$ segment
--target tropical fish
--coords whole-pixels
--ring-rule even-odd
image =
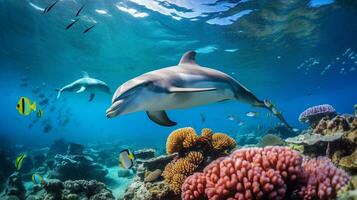
[[[259,113],[257,112],[249,111],[251,112],[247,112],[246,115],[246,116],[251,117],[255,117],[259,115]]]
[[[73,26],[73,25],[79,21],[79,19],[77,19],[71,23],[67,26],[66,26],[65,30],[67,30]]]
[[[43,112],[42,109],[39,109],[37,112],[37,117],[40,118],[43,116]]]
[[[84,7],[86,5],[84,4],[83,4],[77,12],[76,15],[77,18]]]
[[[124,168],[127,169],[129,169],[133,167],[134,156],[133,153],[132,153],[127,149],[123,150],[122,150],[119,155],[119,165]]]
[[[238,126],[243,126],[244,125],[244,121],[239,121],[238,124]]]
[[[93,25],[83,31],[83,33],[86,33],[96,26],[96,24]]]
[[[295,128],[293,128],[292,131],[295,132],[299,132],[299,129]]]
[[[56,0],[54,3],[49,6],[45,8],[43,12],[44,14],[49,12],[59,1],[60,0]]]
[[[202,122],[205,122],[206,120],[205,116],[201,113],[200,115]]]
[[[33,174],[32,177],[32,181],[34,185],[42,185],[43,179],[40,175],[36,174]]]
[[[16,170],[20,170],[22,166],[23,162],[26,157],[26,154],[22,154],[24,153],[20,154],[16,159],[15,162],[15,166]]]
[[[17,104],[16,108],[21,115],[25,115],[26,116],[30,114],[32,110],[33,111],[36,111],[36,102],[32,102],[34,103],[32,105],[30,99],[26,98],[28,97],[21,97]]]

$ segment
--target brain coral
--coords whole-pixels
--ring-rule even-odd
[[[223,133],[214,133],[212,137],[211,143],[214,150],[219,151],[230,150],[236,147],[236,143],[234,139]]]
[[[306,179],[306,186],[303,186],[299,194],[306,200],[315,199],[334,199],[338,190],[348,183],[348,176],[343,170],[336,168],[333,164],[328,158],[324,157],[319,157],[315,159],[305,160],[303,163],[303,167],[304,175]]]
[[[166,148],[166,150],[167,154],[171,154],[179,151],[185,148],[189,148],[193,146],[199,139],[194,129],[190,127],[185,127],[187,128],[182,128],[175,130],[171,133],[167,139]]]
[[[165,168],[163,174],[165,181],[176,194],[180,193],[182,184],[186,178],[194,172],[198,166],[203,160],[203,156],[200,152],[192,151],[190,152],[189,152],[187,156],[183,158],[179,158],[177,161],[169,163]]]
[[[182,192],[181,196],[183,200],[198,200],[202,199],[217,200],[223,199],[232,200],[273,199],[278,200],[286,198],[287,191],[293,187],[302,186],[299,193],[305,200],[316,199],[333,199],[337,190],[347,183],[348,179],[346,173],[338,169],[327,159],[321,158],[315,160],[303,161],[302,157],[298,152],[285,147],[266,147],[264,148],[250,148],[238,150],[233,153],[229,156],[215,160],[204,169],[202,173],[196,173],[187,178],[182,186]]]

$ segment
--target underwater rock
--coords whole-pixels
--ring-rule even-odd
[[[128,188],[126,189],[124,197],[120,200],[180,200],[180,198],[178,195],[174,195],[168,186],[168,185],[163,182],[163,181],[151,183],[146,183],[139,181],[134,181],[134,182],[130,184]]]
[[[44,183],[44,189],[46,190],[46,194],[44,196],[44,200],[54,200],[61,199],[68,200],[77,199],[100,200],[113,200],[115,199],[111,191],[102,183],[94,180],[88,181],[84,180],[68,181],[62,182],[58,180],[46,180]]]
[[[51,145],[47,155],[47,157],[53,157],[58,154],[62,154],[62,155],[66,154],[68,148],[68,144],[62,137],[61,139],[55,140]]]
[[[19,172],[15,172],[9,176],[7,184],[5,189],[4,194],[1,198],[4,199],[17,199],[21,200],[25,199],[26,190],[23,184],[21,175]]]
[[[354,128],[357,128],[357,127],[353,127],[354,117],[350,115],[339,115],[331,119],[327,118],[323,118],[321,119],[313,130],[314,133],[317,133],[323,135],[329,135],[333,134],[337,132],[345,132],[349,131]]]
[[[309,123],[311,127],[315,127],[318,122],[323,118],[330,119],[336,116],[336,111],[331,105],[327,104],[322,104],[324,105],[319,105],[311,107],[302,112],[299,117],[299,121],[302,122],[307,122]]]
[[[80,144],[74,143],[70,142],[72,143],[69,143],[67,151],[67,155],[81,155],[83,154],[84,146]]]
[[[357,170],[357,149],[355,152],[350,155],[342,157],[339,161],[338,164],[343,167],[350,170]]]
[[[148,172],[145,176],[144,180],[145,184],[147,182],[154,182],[158,180],[159,180],[160,176],[161,178],[162,170],[158,169],[155,170],[151,172]]]
[[[67,180],[77,180],[81,179],[88,180],[94,179],[99,180],[104,180],[106,175],[108,174],[108,170],[105,169],[102,165],[95,163],[91,157],[82,155],[67,155],[65,156],[57,154],[55,157],[55,165],[53,170],[49,174],[49,178],[54,178],[62,180],[62,181]]]
[[[157,169],[161,169],[163,170],[168,163],[171,162],[172,159],[178,155],[176,152],[175,154],[167,155],[163,155],[146,160],[137,159],[135,163],[142,164],[145,169],[149,171],[152,171]]]
[[[2,191],[2,187],[1,187],[5,182],[7,177],[12,173],[14,169],[14,165],[12,161],[10,159],[8,153],[4,152],[5,151],[0,150],[0,184],[0,192]]]
[[[134,150],[134,155],[136,159],[150,159],[155,157],[155,150],[153,149],[143,149],[135,151]]]

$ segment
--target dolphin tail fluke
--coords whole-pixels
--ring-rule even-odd
[[[258,102],[260,103],[255,106],[262,107],[263,107],[267,109],[273,113],[280,121],[290,129],[292,129],[292,128],[287,122],[281,112],[279,111],[278,110],[273,103],[272,104],[269,100],[265,100],[260,102]]]

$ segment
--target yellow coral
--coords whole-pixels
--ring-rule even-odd
[[[201,131],[201,136],[209,140],[213,139],[212,138],[213,132],[211,129],[207,128],[203,128]]]
[[[186,158],[189,162],[194,164],[197,165],[201,164],[204,158],[202,153],[201,153],[197,151],[192,151],[190,152],[189,152],[187,156],[186,157]]]
[[[234,139],[227,135],[223,133],[216,133],[214,134],[213,134],[211,143],[214,150],[219,151],[230,150],[236,147],[236,143]]]
[[[198,152],[190,152],[187,157],[181,158],[174,162],[169,163],[165,168],[163,174],[165,181],[168,184],[175,194],[179,194],[181,190],[181,187],[186,177],[190,175],[195,171],[198,166],[198,164],[202,162],[203,158],[202,154]]]
[[[189,148],[191,147],[197,142],[199,138],[196,133],[194,129],[190,127],[188,127],[184,128],[178,129],[172,132],[167,139],[166,148],[166,150],[167,154],[171,154],[177,152],[178,152],[184,148]]]

